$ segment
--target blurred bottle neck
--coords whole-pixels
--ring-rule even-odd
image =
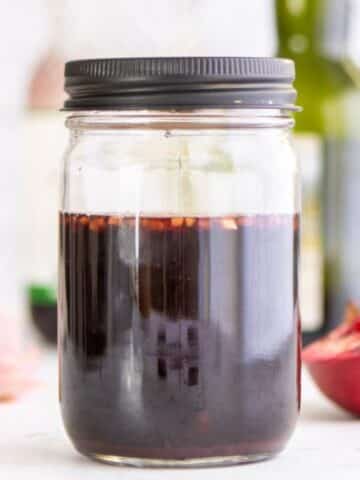
[[[336,61],[344,57],[346,47],[349,6],[348,0],[276,0],[276,14],[279,46],[278,51],[279,56],[291,58],[298,62],[310,61],[320,58]]]

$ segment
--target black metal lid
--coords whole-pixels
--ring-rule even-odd
[[[296,97],[296,92],[292,85],[295,75],[295,69],[293,61],[286,59],[263,57],[161,57],[157,58],[123,58],[80,60],[68,62],[65,67],[65,91],[70,95],[64,104],[64,110],[106,110],[151,109],[245,108],[277,108],[293,110]]]

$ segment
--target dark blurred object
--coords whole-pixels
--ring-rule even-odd
[[[56,292],[51,288],[41,285],[33,285],[28,288],[28,299],[33,325],[46,341],[52,344],[56,344],[57,338],[57,309]]]
[[[300,300],[305,344],[327,332],[337,324],[348,296],[360,300],[360,256],[351,248],[352,261],[348,264],[346,252],[359,223],[356,219],[360,196],[360,173],[357,156],[360,151],[359,128],[355,126],[355,114],[359,104],[358,95],[345,58],[350,10],[350,3],[346,0],[277,0],[276,7],[279,41],[279,55],[295,59],[297,71],[296,87],[299,93],[298,102],[304,110],[297,118],[294,141],[297,148],[303,174],[303,213],[302,256],[300,282]],[[353,189],[354,196],[350,198],[348,190],[353,181],[357,181],[358,193]],[[356,235],[358,245],[360,242],[360,227]]]

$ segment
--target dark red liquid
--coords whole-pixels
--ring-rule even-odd
[[[232,455],[273,454],[282,448],[294,427],[299,405],[299,350],[297,294],[298,218],[290,215],[211,218],[124,218],[109,216],[62,214],[61,219],[60,278],[61,332],[60,344],[61,362],[61,403],[66,428],[76,447],[83,453],[163,459],[177,459]]]

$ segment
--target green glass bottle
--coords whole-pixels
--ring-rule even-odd
[[[339,192],[351,180],[346,172],[341,172],[349,162],[353,165],[359,139],[354,122],[354,113],[357,107],[355,100],[352,105],[348,98],[356,99],[358,95],[355,83],[350,73],[349,63],[345,59],[347,32],[347,20],[350,13],[348,0],[276,0],[276,11],[279,47],[278,56],[291,58],[296,62],[298,102],[304,111],[297,116],[294,141],[299,157],[303,175],[302,255],[300,274],[300,302],[305,343],[323,334],[340,321],[345,302],[349,299],[360,300],[360,262],[357,268],[358,276],[357,289],[349,288],[348,266],[344,264],[343,254],[349,240],[346,232],[339,232],[344,228],[343,215],[351,213],[343,211],[345,207],[344,200],[339,199]],[[360,245],[360,228],[357,241]],[[351,211],[356,214],[355,204]],[[360,173],[357,180],[360,188]]]

